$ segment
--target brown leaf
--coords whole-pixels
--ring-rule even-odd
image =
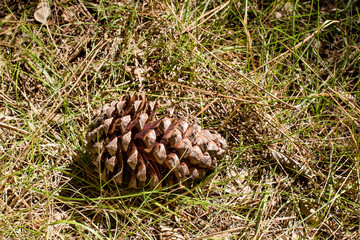
[[[36,20],[41,23],[46,25],[47,24],[47,20],[51,13],[49,4],[44,0],[42,0],[37,6],[34,15],[35,20]]]

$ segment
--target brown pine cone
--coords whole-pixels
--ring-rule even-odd
[[[94,119],[87,134],[87,151],[98,172],[100,169],[102,181],[106,182],[112,179],[118,184],[127,183],[130,188],[142,187],[149,183],[151,188],[161,186],[160,182],[164,178],[167,185],[172,185],[177,182],[189,179],[198,179],[204,176],[207,171],[215,169],[217,161],[223,158],[227,144],[224,138],[218,133],[212,133],[208,130],[202,130],[198,124],[190,125],[184,120],[173,119],[168,116],[155,120],[157,104],[153,102],[148,102],[144,93],[140,94],[131,93],[130,95],[120,97],[119,101],[114,101],[95,111]]]

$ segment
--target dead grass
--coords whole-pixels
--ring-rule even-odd
[[[4,0],[0,4],[0,215],[0,239],[7,239],[215,239],[359,239],[359,189],[360,170],[359,163],[359,43],[360,20],[359,9],[353,1],[264,2],[260,1],[167,1],[50,1],[51,13],[46,26],[41,24],[33,18],[37,2]],[[176,107],[175,115],[200,123],[204,127],[217,130],[227,138],[230,147],[226,158],[221,162],[217,171],[198,184],[180,192],[176,187],[151,191],[143,190],[132,192],[119,188],[102,188],[85,155],[83,138],[93,109],[127,92],[145,90],[150,98],[158,100],[164,106],[159,115],[171,104]]]

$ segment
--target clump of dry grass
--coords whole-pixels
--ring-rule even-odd
[[[280,1],[271,3],[219,1],[183,2],[161,2],[83,1],[50,1],[51,13],[46,26],[34,21],[33,15],[37,4],[29,1],[5,1],[0,4],[0,134],[1,196],[0,234],[1,238],[87,238],[114,239],[122,238],[157,239],[249,238],[264,239],[339,238],[354,239],[359,238],[359,78],[359,9],[352,3],[317,1],[298,3]],[[176,187],[151,191],[142,190],[134,192],[100,186],[97,174],[92,172],[84,152],[84,134],[93,110],[101,104],[126,92],[146,90],[150,98],[158,99],[163,105],[159,115],[169,106],[175,106],[176,115],[221,132],[228,140],[230,147],[227,157],[221,163],[217,171],[199,184],[181,191]]]

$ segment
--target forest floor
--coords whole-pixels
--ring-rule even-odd
[[[0,6],[0,239],[282,239],[360,239],[360,153],[359,149],[360,111],[359,73],[360,65],[360,10],[355,1],[204,1],[51,0],[40,5],[38,1],[23,1],[3,0]],[[225,157],[214,172],[200,182],[185,189],[172,188],[125,190],[102,188],[85,155],[85,134],[94,109],[132,91],[145,91],[149,99],[161,103],[160,117],[170,105],[175,107],[174,115],[218,132],[226,138],[229,146]]]

